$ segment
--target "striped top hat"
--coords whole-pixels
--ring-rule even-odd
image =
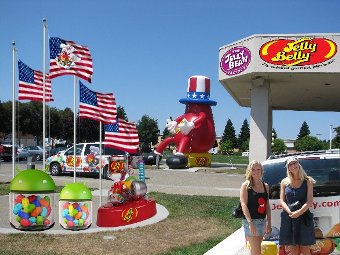
[[[180,99],[179,102],[185,104],[190,103],[203,104],[207,104],[213,106],[214,106],[218,103],[216,101],[210,100],[210,80],[209,78],[204,76],[197,75],[195,76],[190,76],[188,80],[187,97],[185,98]]]

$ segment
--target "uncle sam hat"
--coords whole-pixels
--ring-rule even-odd
[[[180,99],[179,102],[185,104],[190,103],[203,104],[207,104],[213,106],[214,106],[218,103],[216,101],[210,100],[210,80],[209,78],[205,76],[196,75],[195,76],[191,76],[188,80],[187,97],[185,98]]]

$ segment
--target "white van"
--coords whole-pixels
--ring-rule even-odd
[[[74,164],[76,164],[76,172],[83,173],[94,174],[98,174],[100,171],[100,152],[99,148],[100,144],[99,142],[96,143],[84,143],[76,144],[76,158],[74,161],[74,148],[73,146],[50,157],[46,159],[46,170],[50,172],[50,174],[55,176],[64,173],[74,173]],[[105,147],[103,142],[102,145],[102,157],[103,177],[109,179],[109,170],[108,166],[110,162],[111,157],[113,156],[117,162],[121,162],[121,164],[125,164],[127,159],[127,154],[123,151],[117,149]]]
[[[280,216],[282,209],[279,198],[280,194],[280,183],[282,179],[286,177],[286,170],[285,163],[288,157],[294,156],[298,158],[300,163],[308,175],[313,177],[316,181],[314,185],[314,199],[312,208],[309,209],[314,215],[315,235],[317,239],[316,244],[311,247],[312,254],[317,255],[340,254],[340,155],[338,151],[318,151],[314,152],[308,152],[291,155],[286,154],[279,156],[275,156],[263,162],[264,174],[263,178],[264,182],[268,183],[270,187],[270,200],[272,219],[272,235],[265,237],[269,240],[274,240],[278,241],[279,237],[280,221]],[[285,254],[284,247],[280,247],[280,254]]]

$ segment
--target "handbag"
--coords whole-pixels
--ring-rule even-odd
[[[244,216],[242,208],[240,201],[238,204],[234,209],[232,213],[232,216],[235,218],[244,218]]]

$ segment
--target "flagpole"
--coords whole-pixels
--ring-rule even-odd
[[[12,171],[13,179],[15,176],[15,126],[16,128],[15,121],[15,43],[13,40],[12,45]]]
[[[77,164],[76,157],[76,83],[77,79],[75,75],[74,76],[74,142],[73,140],[74,144],[74,158],[73,162],[74,166],[74,184],[76,181],[76,162]]]
[[[99,133],[100,137],[99,142],[100,140],[100,160],[99,158],[100,171],[99,175],[100,181],[100,186],[99,184],[100,192],[100,198],[99,205],[102,206],[102,176],[103,172],[102,165],[102,123],[100,120],[100,128],[99,126],[100,131]]]
[[[46,77],[45,79],[46,71],[46,20],[47,19],[43,18],[43,171],[45,171],[45,156],[46,158],[45,151],[46,147],[45,143],[46,131],[46,92]]]

